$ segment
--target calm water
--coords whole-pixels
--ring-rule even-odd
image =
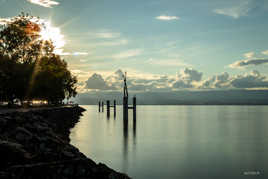
[[[113,119],[113,113],[111,113],[111,118],[107,119],[106,114],[97,112],[97,106],[82,106],[87,110],[81,118],[79,123],[72,129],[71,136],[71,143],[80,149],[80,151],[97,162],[101,162],[106,164],[115,170],[123,172],[134,178],[141,179],[157,178],[162,179],[176,178],[189,179],[195,179],[202,178],[206,179],[225,178],[268,178],[268,106],[138,106],[136,125],[132,119],[132,112],[130,111],[128,123],[124,123],[122,117],[122,107],[118,106],[117,117]]]

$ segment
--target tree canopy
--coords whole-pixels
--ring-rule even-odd
[[[51,103],[58,103],[66,98],[75,97],[77,93],[76,90],[76,85],[77,81],[76,77],[71,74],[67,67],[67,63],[58,55],[54,53],[54,46],[52,40],[43,40],[40,35],[41,29],[44,28],[45,24],[41,23],[39,18],[23,14],[13,18],[8,22],[0,27],[0,101],[6,101],[11,102],[15,99],[19,99],[20,101],[39,100],[45,100]]]

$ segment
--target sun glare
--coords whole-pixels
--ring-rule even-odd
[[[60,28],[56,27],[53,27],[49,21],[44,21],[44,28],[43,26],[40,32],[40,37],[43,40],[50,40],[52,41],[55,48],[54,52],[57,53],[61,53],[62,51],[62,49],[65,44],[64,37],[61,33]]]

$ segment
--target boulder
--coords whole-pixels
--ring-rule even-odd
[[[18,142],[20,142],[24,143],[32,139],[33,137],[32,133],[30,132],[26,129],[22,127],[17,127],[15,130],[15,137]]]

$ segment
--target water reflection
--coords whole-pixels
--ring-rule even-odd
[[[138,117],[138,121],[133,120],[132,115],[129,115],[129,120],[123,120],[122,109],[118,107],[116,119],[112,120],[112,113],[110,119],[108,119],[106,113],[98,113],[97,107],[91,106],[86,106],[86,111],[80,121],[71,132],[71,142],[80,149],[80,151],[97,162],[101,162],[118,171],[126,173],[131,177],[140,179],[155,178],[155,179],[170,178],[192,179],[201,178],[211,179],[218,178],[238,179],[249,178],[268,178],[265,175],[268,170],[268,145],[267,141],[268,137],[268,106],[248,107],[244,106],[144,106],[139,109]],[[248,171],[260,171],[261,175],[255,176],[244,176],[243,173]]]
[[[129,152],[129,141],[130,143],[129,136],[129,126],[131,123],[129,125],[129,120],[133,121],[132,122],[132,126],[133,146],[133,151],[135,154],[136,146],[136,128],[137,130],[136,126],[137,122],[136,119],[124,119],[123,122],[123,167],[124,171],[127,171],[128,169],[129,160],[128,162]]]

